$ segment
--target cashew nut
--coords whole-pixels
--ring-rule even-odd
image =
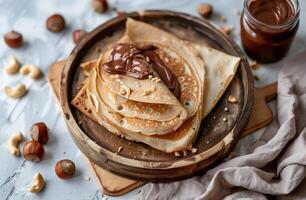
[[[25,94],[27,90],[26,91],[26,86],[23,84],[19,84],[21,85],[16,86],[18,87],[12,88],[9,86],[4,86],[3,90],[6,95],[12,98],[21,98]]]
[[[11,154],[15,156],[19,156],[20,155],[20,151],[18,146],[23,140],[23,136],[21,132],[18,132],[14,134],[10,137],[8,144],[8,148]]]
[[[41,74],[42,74],[41,71],[38,66],[37,66],[33,64],[27,64],[23,66],[22,66],[20,70],[20,73],[24,75],[30,75],[28,76],[32,79],[36,79],[35,80],[40,78]]]
[[[9,62],[8,66],[6,66],[4,70],[5,70],[6,73],[12,75],[12,74],[16,74],[19,71],[20,65],[16,57],[12,56],[9,57]]]
[[[43,176],[39,173],[38,173],[34,175],[34,181],[32,185],[29,189],[30,192],[35,193],[39,193],[44,188],[45,184],[45,182]]]

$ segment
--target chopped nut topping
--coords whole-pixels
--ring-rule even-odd
[[[236,153],[232,151],[232,152],[229,153],[227,157],[230,159],[234,158],[238,156],[237,153]]]
[[[223,118],[223,121],[226,122],[227,120],[227,118]]]
[[[192,153],[196,153],[198,150],[199,149],[193,148],[191,150]]]
[[[255,61],[251,61],[250,64],[251,68],[254,70],[258,69],[258,63]]]
[[[223,109],[225,110],[223,111],[226,111],[227,113],[228,109],[227,107]]]
[[[180,157],[182,155],[178,152],[174,152],[174,154],[176,157]]]
[[[140,82],[137,82],[135,83],[137,87],[141,87],[142,86],[138,83]]]
[[[235,96],[231,95],[229,95],[228,100],[230,103],[237,103],[237,100]]]
[[[150,60],[148,56],[145,57],[147,62],[150,62]]]
[[[223,15],[219,15],[219,17],[218,17],[220,21],[225,22],[226,20],[226,19]]]
[[[229,35],[234,29],[234,27],[230,25],[226,25],[222,27],[221,28],[221,29],[224,33]]]
[[[155,83],[158,83],[162,80],[157,77],[155,77],[150,80],[157,82]]]
[[[156,90],[156,88],[157,87],[153,86],[150,88],[151,89],[145,90],[143,95],[146,96],[150,94]]]
[[[123,148],[124,147],[120,146],[117,151],[117,153],[121,152]]]
[[[120,85],[120,89],[119,93],[122,95],[123,95],[127,97],[129,97],[129,96],[131,93],[132,92],[131,89],[123,85]]]

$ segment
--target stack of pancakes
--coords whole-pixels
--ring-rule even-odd
[[[240,59],[207,47],[189,43],[180,39],[169,33],[148,24],[131,19],[126,21],[126,32],[120,40],[106,51],[102,53],[99,59],[87,62],[81,65],[87,78],[84,85],[72,101],[75,107],[97,123],[104,127],[112,133],[130,140],[144,143],[156,149],[169,153],[173,152],[190,150],[199,130],[202,119],[211,111],[231,81],[236,71]],[[126,47],[127,44],[132,47],[154,46],[154,50],[150,50],[166,68],[166,72],[161,72],[156,69],[156,65],[147,52],[142,55],[138,52],[131,65],[130,74],[120,71],[121,67],[116,57],[115,47]],[[144,61],[149,68],[150,75],[137,76],[141,73],[138,64]],[[109,64],[115,60],[114,71],[108,70]],[[179,88],[179,92],[172,87],[175,82]]]

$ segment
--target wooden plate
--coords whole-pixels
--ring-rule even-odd
[[[119,17],[113,19],[103,24],[88,34],[72,52],[67,60],[61,77],[60,100],[68,127],[75,142],[84,154],[92,161],[98,165],[111,172],[122,176],[143,181],[173,181],[189,177],[204,171],[224,158],[239,138],[240,134],[247,123],[250,116],[254,93],[253,78],[251,71],[245,56],[237,45],[227,36],[216,27],[207,21],[182,13],[167,11],[152,10],[148,11],[135,12]],[[193,146],[199,150],[193,155],[190,151],[186,157],[175,157],[174,154],[168,154],[154,149],[144,144],[129,141],[118,137],[112,134],[102,127],[97,124],[75,109],[70,103],[74,95],[78,92],[84,79],[84,76],[79,67],[80,63],[89,60],[97,58],[100,52],[105,50],[108,46],[118,40],[123,35],[125,21],[127,16],[144,21],[171,32],[181,38],[189,40],[193,42],[208,44],[215,48],[220,49],[232,55],[240,56],[242,60],[237,73],[232,82],[223,96],[209,116],[202,122],[200,132]],[[226,98],[231,94],[236,96],[239,101],[235,104],[229,103]],[[120,153],[116,153],[119,147],[124,147]],[[223,109],[228,108],[228,113]]]

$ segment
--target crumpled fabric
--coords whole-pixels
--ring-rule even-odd
[[[198,200],[223,199],[227,200],[240,199],[252,199],[256,200],[267,199],[306,199],[306,182],[305,178],[306,152],[306,50],[293,58],[283,66],[279,74],[278,81],[277,110],[277,116],[265,131],[261,137],[257,142],[256,148],[248,154],[226,161],[211,169],[201,176],[197,176],[186,180],[170,183],[146,184],[137,195],[137,199],[142,199],[149,200],[154,199],[169,200],[183,200],[194,199]]]

